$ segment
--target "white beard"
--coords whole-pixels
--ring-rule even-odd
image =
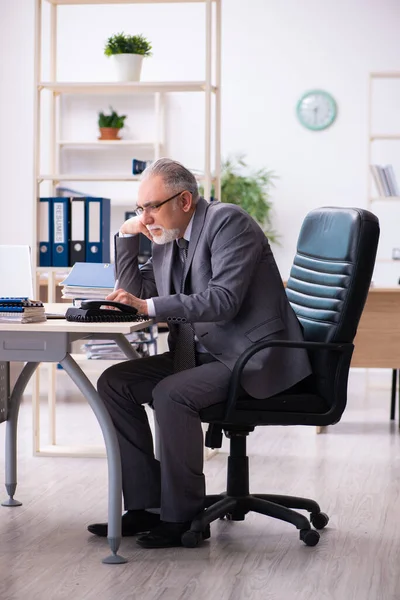
[[[147,226],[147,228],[151,234],[152,231],[157,229],[162,231],[162,233],[151,238],[153,242],[159,245],[163,245],[178,239],[180,233],[179,229],[166,229],[162,227]]]

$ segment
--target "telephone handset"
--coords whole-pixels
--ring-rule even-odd
[[[113,301],[101,300],[82,300],[80,308],[73,307],[67,309],[66,318],[68,321],[87,322],[119,322],[140,321],[144,319],[139,316],[135,308],[125,304]],[[107,309],[108,305],[120,310]]]
[[[118,302],[113,301],[99,300],[83,300],[81,303],[81,308],[86,309],[101,309],[102,313],[104,309],[108,312],[112,312],[105,309],[100,308],[105,305],[106,307],[111,306],[116,308],[120,310],[121,312],[126,313],[133,315],[137,315],[137,309],[129,305]]]

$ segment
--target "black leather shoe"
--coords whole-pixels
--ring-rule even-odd
[[[183,533],[189,530],[191,522],[181,523],[165,522],[161,521],[159,525],[146,534],[139,537],[135,542],[143,548],[160,548],[177,547],[182,546],[181,538]],[[202,534],[203,540],[210,538],[210,526],[207,525],[206,529]]]
[[[160,524],[160,515],[155,513],[151,513],[144,510],[131,510],[133,511],[128,511],[122,516],[121,523],[121,533],[122,537],[132,536],[149,531]],[[92,524],[87,527],[88,531],[93,534],[102,537],[107,537],[108,525],[107,523],[98,523],[96,524]]]

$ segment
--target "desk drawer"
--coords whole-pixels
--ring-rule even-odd
[[[0,332],[0,361],[44,362],[60,362],[65,356],[69,349],[69,337],[67,333],[59,333],[54,332],[48,333],[23,331],[11,332]]]

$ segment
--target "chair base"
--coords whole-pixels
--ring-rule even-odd
[[[321,512],[319,505],[313,500],[300,497],[266,494],[249,494],[249,470],[248,457],[246,451],[246,438],[253,427],[242,427],[236,430],[230,429],[224,432],[230,440],[230,452],[227,463],[227,491],[221,494],[205,496],[205,510],[192,521],[190,530],[185,533],[182,538],[182,544],[186,547],[195,547],[202,539],[201,534],[209,524],[217,519],[226,518],[230,520],[244,520],[246,514],[251,511],[272,517],[293,524],[300,532],[300,538],[306,545],[313,546],[319,542],[319,533],[311,528],[310,522],[317,530],[325,527],[329,520],[328,516]],[[297,512],[293,509],[307,510],[310,514],[310,519]],[[214,432],[218,428],[214,427]]]
[[[245,519],[245,515],[251,511],[291,523],[300,531],[300,538],[307,546],[315,546],[319,540],[319,533],[311,528],[310,522],[317,530],[325,527],[329,521],[328,515],[321,512],[319,505],[313,500],[299,497],[265,494],[251,494],[240,497],[231,496],[224,494],[206,496],[205,503],[206,507],[205,511],[201,513],[192,521],[191,528],[182,541],[183,545],[187,547],[195,547],[194,539],[198,537],[198,533],[204,530],[213,521],[224,518],[237,521]],[[295,508],[310,511],[310,520],[305,516],[293,510]]]

